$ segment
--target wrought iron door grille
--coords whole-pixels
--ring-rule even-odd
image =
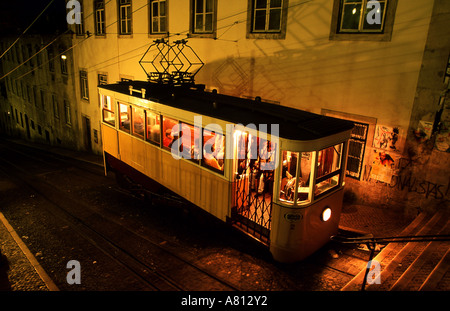
[[[273,185],[273,171],[265,171],[261,173],[265,181],[264,191],[258,195],[258,186],[260,175],[249,173],[236,177],[233,188],[234,194],[234,204],[231,212],[231,221],[235,226],[268,245],[270,240],[271,221]],[[245,171],[250,171],[246,169]]]

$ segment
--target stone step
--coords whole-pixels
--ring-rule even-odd
[[[420,213],[399,235],[403,236],[410,235],[414,235],[419,229],[422,226],[429,220],[430,216],[424,213]],[[364,268],[348,283],[340,291],[360,291],[364,278],[366,269]],[[386,246],[376,257],[377,260],[382,260],[388,257],[393,257],[395,253],[399,251],[402,246],[397,243],[391,243]]]
[[[445,284],[450,276],[450,273],[447,273],[448,267],[447,251],[450,246],[450,241],[434,241],[430,242],[412,242],[390,243],[372,259],[378,262],[381,272],[379,282],[373,282],[366,285],[366,290],[374,291],[403,290],[418,290],[423,287],[423,290],[429,290],[439,284],[445,288]],[[433,215],[429,215],[422,213],[398,235],[400,236],[412,236],[444,234],[449,234],[450,228],[448,213],[440,211]],[[365,267],[346,285],[340,290],[347,291],[361,290],[366,271]],[[421,285],[428,282],[427,286]],[[439,269],[432,269],[439,266],[440,265]]]
[[[450,284],[450,248],[448,248],[445,254],[427,278],[419,289],[419,291],[428,291],[445,290],[445,291],[449,290]]]
[[[422,252],[406,270],[398,280],[395,283],[390,290],[395,291],[417,291],[425,281],[430,274],[432,273],[433,269],[445,255],[450,246],[450,242],[438,241],[427,242],[425,248]],[[448,219],[446,224],[438,234],[445,234],[449,232],[450,222]]]

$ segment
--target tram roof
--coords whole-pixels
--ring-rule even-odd
[[[270,124],[279,124],[279,137],[295,140],[313,140],[350,130],[354,127],[353,122],[345,120],[321,115],[276,104],[259,101],[204,91],[204,87],[191,85],[191,87],[184,85],[179,86],[142,81],[126,81],[113,84],[100,85],[97,87],[120,93],[130,95],[129,86],[136,90],[145,89],[145,99],[155,101],[165,105],[220,119],[231,123],[244,125],[253,124],[266,124],[270,133]],[[133,97],[142,98],[140,93],[133,92]]]

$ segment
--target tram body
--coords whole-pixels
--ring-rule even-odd
[[[101,103],[103,151],[106,171],[111,170],[125,174],[135,181],[144,185],[148,179],[165,187],[224,222],[230,223],[268,246],[275,260],[282,262],[294,262],[304,259],[328,242],[331,236],[337,233],[342,205],[347,148],[353,123],[269,103],[208,92],[201,86],[176,86],[140,81],[129,81],[98,86]]]

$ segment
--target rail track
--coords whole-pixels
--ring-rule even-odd
[[[0,173],[5,175],[18,186],[27,188],[48,202],[45,206],[48,212],[60,221],[68,224],[70,228],[97,249],[108,256],[115,264],[125,269],[143,284],[144,288],[150,290],[176,291],[195,290],[239,290],[238,286],[218,276],[212,272],[200,266],[185,256],[138,232],[132,228],[126,227],[117,220],[110,216],[103,215],[68,191],[61,189],[48,181],[48,174],[66,169],[69,165],[74,171],[70,174],[77,174],[83,179],[97,178],[102,175],[103,169],[87,163],[47,153],[43,150],[36,149],[21,145],[12,148],[0,141],[0,148],[4,150],[0,155]]]

